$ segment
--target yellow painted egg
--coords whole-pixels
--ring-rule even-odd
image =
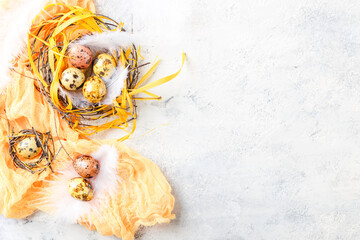
[[[93,189],[91,183],[87,180],[81,177],[77,177],[70,180],[68,186],[68,191],[73,198],[83,201],[89,201],[93,199]]]
[[[64,88],[68,90],[73,91],[77,90],[84,82],[85,80],[85,76],[83,72],[80,69],[76,68],[68,68],[64,71],[63,72],[61,78],[61,83]]]
[[[69,60],[70,62],[74,67],[84,69],[89,67],[93,59],[93,56],[91,51],[88,47],[80,45],[79,46],[78,44],[71,47],[68,54]]]
[[[17,143],[16,147],[16,151],[18,155],[24,158],[29,159],[35,158],[37,156],[42,152],[42,149],[40,144],[36,139],[35,137],[26,137],[18,143]]]
[[[109,78],[114,73],[116,66],[116,61],[110,54],[104,53],[97,56],[94,61],[93,70],[95,74],[99,77]]]
[[[93,103],[97,103],[101,101],[106,94],[106,86],[105,84],[100,77],[94,76],[92,76],[85,82],[82,90],[83,92],[84,97],[90,102]]]
[[[73,161],[73,165],[76,172],[82,177],[86,178],[90,178],[94,177],[99,173],[100,167],[99,161],[98,161],[90,156],[86,155],[81,155]]]

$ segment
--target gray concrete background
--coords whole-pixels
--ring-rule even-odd
[[[254,0],[155,0],[149,1],[97,0],[99,11],[116,19],[126,21],[126,27],[139,34],[145,56],[151,60],[158,56],[163,60],[153,79],[172,73],[179,67],[182,50],[187,53],[187,61],[183,71],[177,79],[153,90],[165,99],[160,102],[145,102],[139,104],[138,130],[126,144],[157,163],[171,184],[176,198],[175,212],[178,218],[170,223],[139,230],[138,240],[186,240],[321,239],[360,239],[360,233],[360,52],[360,2],[353,0],[336,1]],[[15,220],[0,218],[0,239],[13,240],[114,240],[116,237],[103,237],[80,226],[58,224],[45,214],[38,214],[26,220]],[[119,137],[119,132],[113,131],[96,137]],[[154,128],[152,132],[142,135]]]

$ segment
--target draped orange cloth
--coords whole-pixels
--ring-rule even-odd
[[[11,74],[12,80],[4,95],[0,95],[0,213],[9,218],[23,218],[28,216],[38,209],[47,212],[52,212],[47,206],[29,204],[46,192],[47,180],[52,179],[53,173],[49,169],[39,174],[34,174],[15,167],[9,154],[8,136],[12,130],[17,131],[34,127],[37,131],[45,133],[50,130],[55,140],[56,150],[60,149],[59,139],[69,154],[77,153],[88,154],[95,150],[102,144],[108,144],[114,146],[118,151],[119,155],[118,174],[123,180],[119,192],[109,197],[109,201],[99,209],[107,220],[101,222],[90,216],[83,218],[78,222],[92,230],[96,230],[104,235],[115,235],[126,240],[133,239],[135,232],[140,225],[149,226],[159,223],[168,222],[175,217],[172,213],[174,205],[174,198],[171,193],[171,187],[157,166],[153,163],[119,142],[107,140],[101,141],[83,139],[80,135],[69,127],[66,121],[60,118],[59,114],[54,111],[34,85],[34,76],[26,67],[28,60],[25,54],[17,59],[14,70]],[[71,161],[65,151],[61,150],[52,165],[55,173],[60,170]],[[94,3],[90,0],[62,0],[61,2],[70,5],[76,5],[94,11]],[[62,6],[50,9],[53,11],[62,11]]]

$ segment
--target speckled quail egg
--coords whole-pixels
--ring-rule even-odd
[[[91,51],[88,47],[76,44],[71,47],[68,54],[69,60],[70,62],[74,67],[84,69],[89,67],[93,59],[93,55]]]
[[[17,143],[16,147],[16,151],[18,155],[24,158],[29,159],[35,158],[37,156],[42,152],[42,149],[40,144],[36,139],[35,137],[26,137],[18,143]]]
[[[96,76],[93,76],[86,80],[82,89],[84,97],[90,102],[93,103],[97,103],[101,101],[106,94],[106,86],[102,79]]]
[[[90,178],[94,177],[99,173],[100,167],[99,161],[98,161],[92,157],[87,155],[82,155],[73,160],[73,166],[77,173],[82,177],[86,178]]]
[[[68,90],[73,91],[77,90],[84,82],[85,80],[85,76],[83,72],[80,69],[76,68],[68,68],[64,71],[63,72],[61,78],[61,83],[64,88]]]
[[[110,76],[114,73],[116,66],[116,62],[114,58],[109,54],[105,53],[102,53],[96,57],[94,61],[93,70],[96,75],[100,77],[107,78],[112,77]]]
[[[68,184],[68,191],[73,198],[83,201],[89,201],[93,199],[93,188],[90,182],[84,178],[80,177],[76,177],[71,179]]]

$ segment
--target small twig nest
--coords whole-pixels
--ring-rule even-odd
[[[17,133],[12,133],[9,137],[9,153],[12,159],[15,166],[30,172],[33,174],[42,172],[48,168],[52,171],[51,165],[54,159],[55,148],[54,143],[52,136],[50,132],[41,133],[33,129],[26,129],[21,131]],[[34,136],[42,151],[41,154],[33,159],[24,159],[18,155],[16,148],[17,144],[26,138],[29,138]]]
[[[67,121],[70,127],[85,135],[91,135],[97,132],[111,128],[115,128],[126,129],[131,121],[137,117],[135,98],[131,96],[126,97],[118,96],[117,105],[93,104],[87,107],[79,107],[69,102],[69,98],[59,95],[59,86],[57,83],[61,76],[62,70],[69,66],[68,61],[68,49],[69,43],[73,41],[71,33],[66,33],[66,29],[87,30],[89,35],[95,32],[93,29],[103,32],[118,29],[125,31],[120,24],[108,17],[91,13],[90,17],[68,24],[72,19],[77,18],[81,15],[89,15],[88,10],[84,9],[76,8],[76,13],[68,15],[64,12],[63,19],[57,16],[42,21],[40,25],[32,28],[28,43],[29,51],[29,58],[33,65],[29,64],[29,68],[37,77],[37,82],[36,87],[54,109],[58,111],[62,118]],[[140,55],[134,44],[133,48],[127,49],[120,48],[110,54],[115,58],[123,61],[124,67],[130,69],[126,81],[126,90],[127,92],[134,88],[138,81],[140,73],[139,68],[148,64],[138,65]],[[86,71],[86,75],[92,75],[92,71],[93,63]],[[56,34],[59,28],[63,29],[60,34]],[[73,8],[68,7],[70,11]]]

